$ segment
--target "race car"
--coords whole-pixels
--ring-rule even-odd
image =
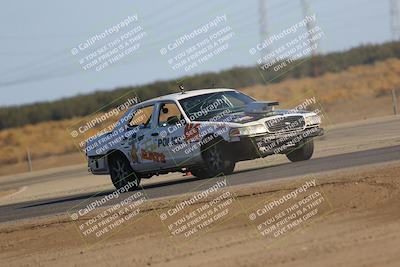
[[[272,101],[259,101],[241,92],[231,89],[200,89],[167,95],[142,102],[129,109],[119,120],[112,131],[89,139],[86,146],[89,171],[94,174],[109,174],[114,185],[118,189],[129,185],[133,189],[138,187],[141,179],[171,172],[189,172],[196,177],[203,178],[231,174],[237,162],[284,153],[291,162],[307,160],[312,157],[314,149],[313,137],[324,135],[321,126],[321,116],[315,111],[311,112],[300,108],[289,110],[281,110],[274,108],[280,103]]]

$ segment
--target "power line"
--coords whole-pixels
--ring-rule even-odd
[[[46,76],[53,78],[67,76],[80,72],[80,69],[75,71],[71,69],[69,71],[68,67],[73,67],[75,64],[75,62],[64,62],[64,59],[69,58],[70,56],[67,50],[63,56],[57,58],[49,57],[53,59],[46,62],[41,62],[35,66],[32,65],[33,62],[29,64],[23,66],[19,66],[15,68],[2,73],[0,73],[7,76],[13,74],[20,72],[30,72],[30,76],[9,81],[4,81],[0,82],[0,87],[20,84],[29,82],[38,81],[46,79]],[[144,42],[146,48],[154,47],[164,39],[159,39],[155,41]],[[183,14],[189,15],[190,11],[196,11],[198,10],[191,5],[184,10]],[[166,23],[161,24],[156,21],[152,21],[153,25],[152,26],[160,25],[164,28],[166,28]],[[172,18],[176,16],[183,11],[177,11],[177,14],[169,14],[169,18],[164,21],[168,21]],[[215,11],[220,11],[223,6],[217,6]],[[43,72],[38,74],[31,74],[36,71]],[[172,27],[177,29],[180,27]],[[164,33],[168,33],[168,31],[164,31]],[[228,0],[223,1],[228,3]],[[196,6],[200,3],[195,3]],[[146,28],[147,31],[147,25]]]
[[[12,74],[17,74],[22,72],[31,74],[30,77],[26,77],[21,79],[17,79],[12,81],[2,82],[1,81],[0,86],[13,85],[21,83],[30,82],[35,80],[36,77],[38,80],[42,80],[44,75],[55,76],[53,75],[48,75],[52,72],[56,72],[60,73],[60,70],[64,70],[61,72],[68,72],[69,76],[74,71],[65,71],[69,68],[75,65],[74,62],[65,62],[65,59],[69,59],[70,55],[69,51],[63,51],[60,53],[55,53],[47,57],[50,60],[41,60],[37,63],[33,61],[27,64],[10,69],[4,72],[0,73],[3,76],[8,76]],[[160,43],[161,41],[167,39],[166,35],[164,38],[160,38],[156,40],[148,42],[149,41],[144,41],[147,47],[153,47]],[[182,13],[187,16],[189,12],[198,10],[191,5],[191,6],[185,8],[184,12],[178,11],[176,12]],[[176,17],[176,14],[169,14],[167,18],[161,20],[169,22],[171,18]],[[278,5],[273,5],[273,7],[280,7],[290,2],[288,1],[282,2]],[[154,27],[158,24],[165,28],[167,25],[164,23],[161,24],[157,22],[154,26],[155,21],[152,21]],[[214,8],[217,12],[223,10],[222,5]],[[244,14],[242,9],[238,10],[239,16]],[[42,72],[42,74],[32,74],[37,71]],[[166,9],[166,6],[160,8],[160,10]],[[169,28],[179,28],[177,27],[166,27]],[[251,16],[249,17],[256,18],[256,16]],[[251,19],[245,21],[247,22],[251,21]],[[163,33],[168,33],[168,31],[164,31]],[[198,3],[193,4],[198,6]],[[148,27],[146,24],[146,31]]]

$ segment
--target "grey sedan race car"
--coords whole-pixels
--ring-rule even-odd
[[[116,188],[129,187],[133,189],[138,187],[141,179],[171,172],[191,172],[194,176],[203,178],[231,174],[237,162],[284,153],[291,162],[307,160],[312,157],[314,149],[313,137],[323,135],[320,116],[317,111],[312,112],[304,110],[311,101],[306,102],[291,110],[279,110],[274,108],[280,103],[271,101],[259,102],[247,95],[232,89],[201,89],[167,95],[139,103],[128,110],[116,124],[112,131],[89,139],[86,148],[89,171],[95,174],[110,174],[112,182]]]

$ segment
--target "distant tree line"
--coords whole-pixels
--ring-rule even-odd
[[[273,67],[266,70],[261,70],[258,66],[250,67],[237,67],[217,73],[206,73],[182,78],[186,90],[193,89],[218,87],[231,88],[239,88],[249,86],[256,84],[275,83],[291,78],[299,78],[309,76],[321,75],[327,72],[337,72],[342,71],[352,66],[364,64],[369,64],[390,58],[400,58],[400,42],[391,42],[377,45],[364,45],[342,52],[337,52],[324,55],[319,55],[312,60],[306,59],[301,59],[297,62],[292,63],[291,66],[297,66],[289,70],[287,68],[277,72],[273,70]],[[174,79],[169,81],[159,81],[144,85],[131,87],[119,88],[109,91],[97,91],[93,93],[66,98],[55,101],[38,103],[16,106],[0,107],[0,129],[21,126],[27,124],[33,124],[45,121],[53,121],[88,115],[92,113],[107,104],[118,99],[113,106],[123,103],[126,99],[120,95],[128,94],[131,90],[135,90],[141,101],[144,100],[170,93],[179,91],[178,85]]]

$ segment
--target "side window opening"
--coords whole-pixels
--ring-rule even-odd
[[[152,114],[154,109],[154,105],[149,106],[145,107],[144,107],[137,110],[128,124],[131,128],[132,127],[143,125],[145,128],[150,127],[151,117],[152,119]]]
[[[181,122],[183,118],[182,114],[179,109],[175,103],[163,103],[160,108],[158,122],[158,126],[164,127],[169,125],[173,125],[177,124]]]

